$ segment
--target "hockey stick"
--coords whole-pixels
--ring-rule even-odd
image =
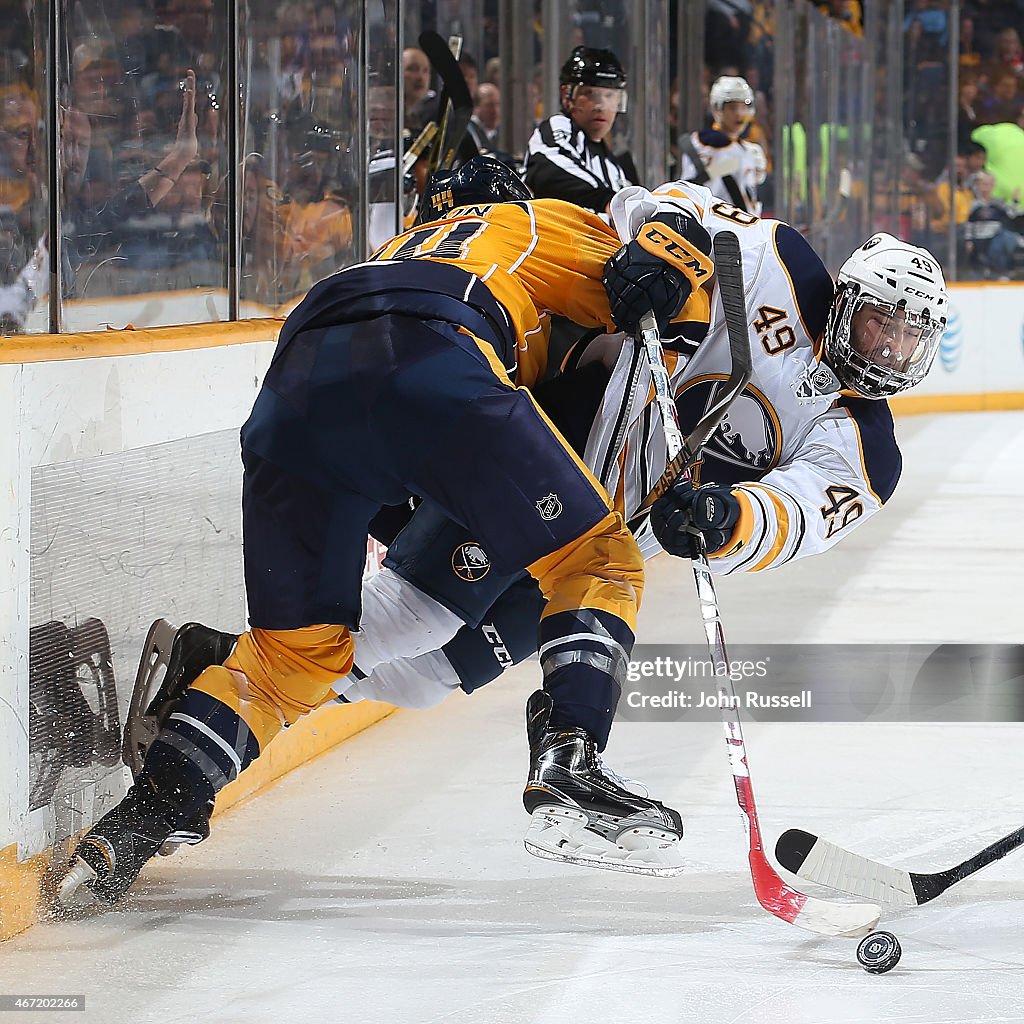
[[[439,112],[441,126],[428,168],[431,175],[437,171],[449,169],[453,164],[456,152],[473,113],[473,100],[455,54],[451,50],[448,43],[436,32],[426,31],[419,36],[419,45],[427,55],[443,84]],[[452,37],[458,40],[458,46],[461,51],[461,37]]]
[[[712,404],[686,437],[682,436],[678,426],[678,417],[670,387],[659,338],[655,350],[644,340],[666,437],[673,428],[666,426],[669,420],[675,421],[675,444],[668,446],[669,460],[665,470],[648,495],[630,518],[631,523],[646,514],[657,499],[667,491],[695,460],[700,450],[719,426],[726,412],[750,380],[752,365],[747,332],[741,261],[738,240],[731,231],[720,231],[716,235],[713,242],[718,282],[729,337],[732,362],[730,374]],[[658,334],[653,315],[649,314],[641,323],[641,334],[652,331],[656,339]]]
[[[419,158],[435,140],[439,130],[436,121],[430,121],[424,127],[405,153],[403,157],[402,166],[403,174],[409,173],[415,165]]]
[[[776,856],[782,866],[797,875],[836,890],[877,900],[884,903],[906,907],[921,905],[934,899],[952,886],[1024,845],[1024,828],[1020,828],[983,849],[954,867],[931,873],[920,873],[903,870],[857,855],[805,831],[790,828],[781,835],[776,846]]]
[[[729,660],[717,598],[701,533],[694,536],[697,552],[691,561],[707,642],[720,692],[722,716],[736,796],[745,823],[748,840],[748,859],[755,896],[764,909],[782,920],[818,934],[856,938],[870,932],[880,920],[880,908],[872,904],[840,904],[813,898],[786,885],[765,856],[738,709],[739,703],[729,672]],[[749,378],[751,360],[739,242],[732,232],[719,232],[714,239],[716,273],[724,312],[734,372],[740,367],[745,382]],[[672,449],[684,444],[654,316],[650,313],[641,320],[641,337],[648,357],[670,456],[680,454]],[[719,403],[718,423],[726,410]],[[703,440],[717,428],[716,422]]]

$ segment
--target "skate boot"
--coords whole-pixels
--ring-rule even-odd
[[[155,790],[146,777],[131,788],[125,798],[102,818],[76,846],[68,871],[59,885],[58,899],[66,906],[74,905],[79,889],[83,887],[99,900],[112,904],[120,900],[135,880],[144,864],[167,843],[198,842],[210,835],[208,822],[201,813],[181,828],[181,813],[175,805]]]
[[[660,876],[677,875],[683,868],[677,848],[684,829],[678,812],[627,787],[631,784],[604,765],[592,737],[583,728],[559,728],[549,725],[553,702],[547,693],[539,690],[530,697],[527,707],[527,730],[531,753],[530,774],[524,793],[524,805],[533,817],[524,841],[527,851],[538,857],[608,869]]]

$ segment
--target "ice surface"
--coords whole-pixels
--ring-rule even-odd
[[[218,821],[210,842],[151,865],[127,904],[40,926],[0,947],[0,993],[85,993],[87,1009],[75,1022],[195,1022],[381,1021],[390,1024],[582,1024],[594,1021],[723,1024],[940,1024],[1024,1021],[1024,856],[1014,854],[925,907],[884,914],[882,925],[899,935],[905,951],[899,967],[884,977],[869,976],[857,965],[851,940],[818,940],[763,913],[754,901],[746,869],[743,835],[718,724],[620,723],[614,731],[608,761],[684,813],[686,873],[674,879],[651,879],[552,864],[529,857],[520,844],[528,821],[519,801],[527,762],[522,707],[539,674],[531,663],[471,698],[458,694],[439,710],[401,713],[294,774],[260,798]],[[908,469],[890,508],[830,554],[759,577],[722,580],[720,595],[729,640],[1020,641],[1020,595],[1024,590],[1024,542],[1017,531],[1024,488],[1024,413],[912,418],[899,424]],[[746,739],[768,845],[787,827],[804,827],[861,852],[920,870],[944,867],[1021,824],[1024,725],[748,724]],[[648,643],[700,639],[691,579],[686,565],[663,557],[652,564],[639,637]],[[72,1017],[40,1013],[32,1021]]]

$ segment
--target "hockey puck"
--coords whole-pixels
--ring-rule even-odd
[[[857,959],[861,966],[868,972],[874,974],[884,974],[891,970],[899,963],[902,953],[900,942],[895,935],[886,931],[875,931],[866,936],[859,944],[857,950]]]

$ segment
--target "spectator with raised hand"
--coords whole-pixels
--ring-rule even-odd
[[[626,161],[614,155],[607,141],[618,113],[625,109],[627,74],[615,54],[608,50],[577,46],[560,71],[560,111],[541,122],[530,137],[525,164],[525,180],[535,197],[561,199],[598,213],[604,212],[614,192],[634,182],[635,172],[627,168]]]
[[[161,204],[176,186],[182,175],[196,159],[198,147],[195,101],[196,83],[194,71],[186,72],[181,89],[181,110],[175,142],[155,164],[96,206],[86,188],[93,129],[91,118],[77,108],[62,111],[60,126],[61,159],[63,166],[62,226],[65,236],[61,242],[63,295],[67,297],[80,293],[79,271],[97,256],[102,245],[119,245],[126,224],[132,219],[143,217]],[[5,334],[21,330],[29,314],[46,293],[49,281],[49,238],[42,230],[33,251],[14,282],[0,293],[0,318]]]

